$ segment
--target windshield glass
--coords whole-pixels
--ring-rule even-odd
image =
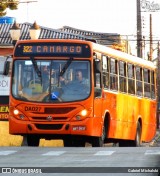
[[[91,83],[90,74],[90,61],[74,60],[73,58],[69,58],[69,60],[39,60],[35,59],[38,70],[37,69],[31,60],[17,60],[14,62],[12,82],[12,95],[17,99],[26,101],[41,102],[67,102],[83,100],[87,98],[90,94]]]

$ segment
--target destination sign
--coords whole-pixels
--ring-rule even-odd
[[[47,46],[23,46],[23,53],[62,53],[77,54],[81,54],[82,52],[82,47],[80,46],[51,46],[45,45]]]
[[[39,42],[35,43],[22,43],[17,45],[15,51],[15,56],[64,56],[81,57],[90,57],[91,55],[91,53],[89,45],[85,44],[69,43],[46,43]]]

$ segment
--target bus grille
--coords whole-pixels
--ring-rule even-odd
[[[53,120],[51,121],[65,121],[69,118],[67,117],[53,117]],[[46,121],[48,119],[45,117],[32,117],[32,120],[42,121]]]
[[[46,130],[60,130],[62,128],[63,124],[35,124],[35,125],[37,129]]]
[[[45,112],[43,113],[48,114],[64,114],[68,113],[76,108],[77,107],[64,107],[66,108],[62,107],[58,108],[59,107],[55,108],[45,108]]]

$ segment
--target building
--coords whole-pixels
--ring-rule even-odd
[[[40,31],[39,39],[53,39],[51,38],[59,39],[57,38],[64,39],[75,39],[88,40],[101,44],[120,50],[125,52],[130,53],[130,51],[128,49],[128,42],[121,37],[120,34],[114,33],[100,33],[96,32],[88,31],[77,29],[71,27],[65,26],[59,29],[53,29],[40,26],[41,30]],[[13,46],[14,48],[12,39],[10,35],[10,29],[12,28],[13,24],[9,23],[3,23],[1,24],[0,25],[0,55],[3,56],[12,55],[13,48]],[[20,30],[21,28],[21,33],[20,40],[31,39],[29,33],[30,28],[34,25],[30,23],[21,23],[23,24],[19,24]]]
[[[120,50],[124,52],[131,53],[131,48],[130,48],[127,40],[123,38],[120,34],[114,33],[102,33],[90,31],[83,30],[74,28],[67,26],[63,26],[63,27],[59,29],[61,31],[73,34],[82,35],[86,37],[86,38],[90,38],[95,39],[96,42],[103,45],[111,47],[115,49]]]

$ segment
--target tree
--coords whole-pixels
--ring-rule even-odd
[[[8,13],[6,11],[7,9],[7,8],[11,10],[17,10],[18,8],[19,0],[0,0],[0,17],[4,16]]]
[[[125,52],[125,46],[121,44],[115,43],[111,46],[113,49],[119,50]]]

